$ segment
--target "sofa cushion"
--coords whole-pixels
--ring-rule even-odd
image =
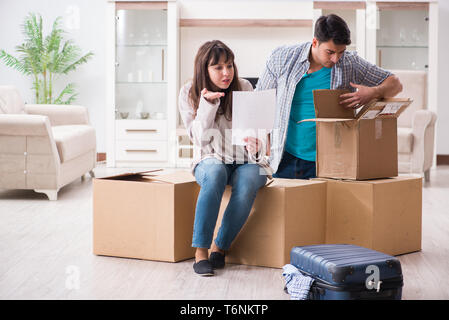
[[[85,153],[90,150],[96,149],[96,142],[95,129],[89,125],[62,125],[52,127],[52,132],[58,151],[61,163],[71,160]]]
[[[21,114],[25,113],[24,108],[24,104],[17,89],[13,86],[0,86],[0,114]]]
[[[413,149],[413,138],[412,129],[410,128],[403,128],[399,127],[398,130],[398,152],[401,153],[411,153]]]

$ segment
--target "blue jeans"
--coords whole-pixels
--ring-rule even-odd
[[[193,234],[192,247],[206,248],[210,248],[223,194],[227,184],[232,185],[232,192],[230,200],[223,216],[221,225],[214,243],[222,250],[228,250],[231,244],[245,223],[249,215],[258,190],[266,184],[266,175],[260,174],[262,169],[259,165],[247,163],[243,164],[225,164],[220,160],[213,158],[208,158],[201,161],[196,167],[194,172],[197,183],[201,186],[200,192],[197,201]]]
[[[282,158],[277,171],[272,177],[278,178],[301,179],[308,179],[316,177],[316,163],[313,161],[309,161],[298,158],[285,151],[284,152]]]

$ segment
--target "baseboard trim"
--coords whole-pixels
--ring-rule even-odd
[[[106,161],[106,153],[97,153],[97,162]]]
[[[449,165],[449,155],[437,155],[436,157],[436,161],[437,165]]]

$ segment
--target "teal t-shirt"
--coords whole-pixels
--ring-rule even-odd
[[[304,160],[312,161],[316,161],[316,126],[315,122],[310,122],[296,123],[300,120],[315,118],[315,113],[313,101],[313,95],[312,91],[318,89],[330,89],[331,68],[322,67],[321,69],[310,74],[305,74],[298,83],[293,97],[288,127],[286,145],[286,151],[295,156]]]

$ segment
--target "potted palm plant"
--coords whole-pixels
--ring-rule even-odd
[[[0,58],[6,65],[15,69],[25,75],[33,77],[33,89],[35,93],[35,99],[37,104],[70,104],[76,100],[75,83],[70,83],[65,86],[59,94],[55,94],[53,84],[54,80],[59,76],[73,71],[80,65],[86,63],[93,55],[92,51],[82,56],[79,47],[74,44],[73,40],[64,40],[65,31],[61,27],[61,17],[56,18],[52,27],[51,33],[44,38],[43,33],[43,29],[42,16],[31,13],[26,17],[22,26],[25,39],[24,43],[16,47],[17,52],[21,55],[15,57],[4,50],[0,48]]]

